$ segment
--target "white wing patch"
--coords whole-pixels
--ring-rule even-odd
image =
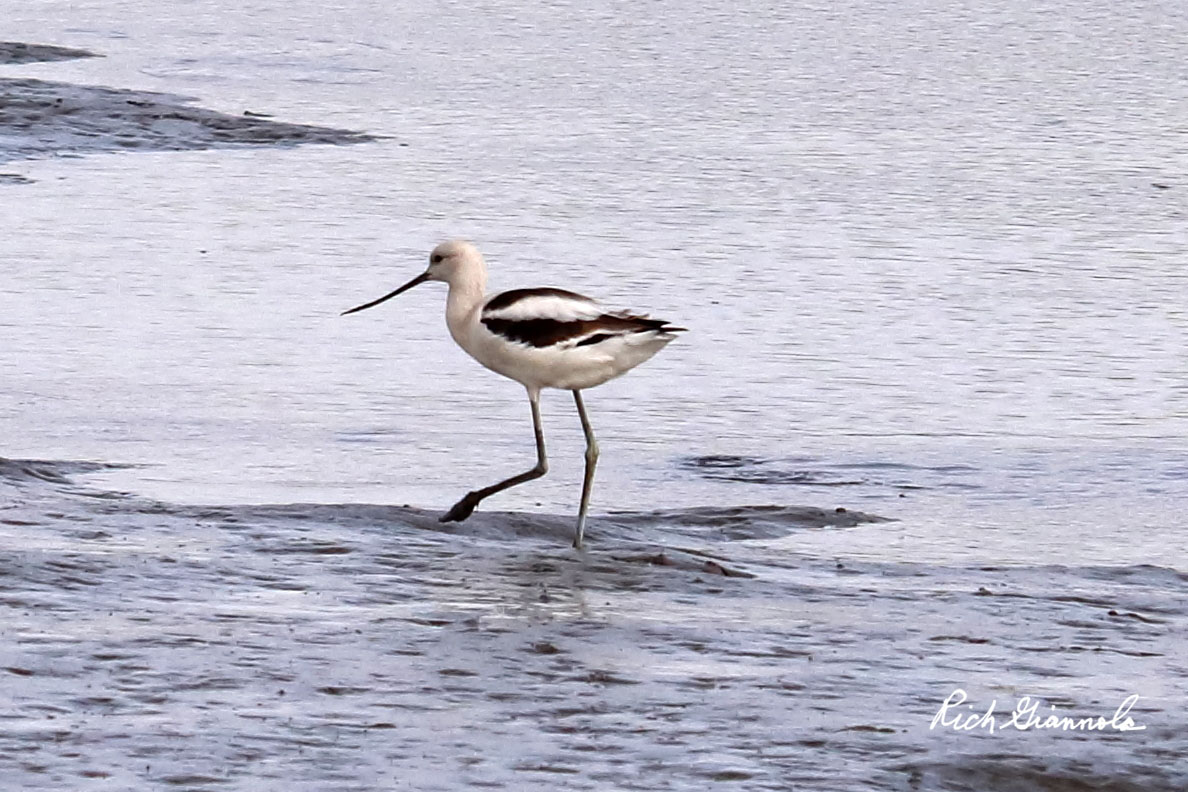
[[[523,321],[537,319],[549,319],[559,322],[574,322],[594,320],[605,313],[604,309],[595,301],[577,294],[550,289],[525,289],[501,294],[488,301],[481,314],[483,320],[496,319],[514,321]]]

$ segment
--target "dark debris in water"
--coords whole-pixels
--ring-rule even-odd
[[[722,455],[690,457],[679,462],[681,467],[696,472],[705,478],[715,480],[774,485],[851,486],[867,483],[864,479],[841,476],[825,470],[804,469],[805,460],[767,460],[754,457]]]
[[[776,505],[742,505],[738,506],[706,506],[672,510],[658,510],[646,512],[614,512],[599,518],[594,524],[608,523],[617,528],[630,528],[639,533],[647,532],[655,536],[671,533],[704,540],[719,541],[736,541],[780,538],[804,530],[829,528],[850,528],[866,523],[889,522],[889,518],[850,509]]]
[[[716,560],[699,557],[686,552],[671,550],[650,554],[646,554],[626,556],[614,556],[617,560],[635,563],[643,563],[658,566],[674,567],[727,577],[754,578],[754,574],[738,569]]]
[[[62,485],[72,485],[74,476],[100,471],[126,468],[128,465],[79,461],[12,459],[0,457],[0,481],[6,480],[12,482],[39,481]]]
[[[33,183],[33,180],[20,174],[14,173],[0,173],[0,185],[20,185]]]
[[[83,58],[98,57],[95,53],[85,50],[52,45],[36,44],[20,42],[0,41],[0,65],[21,64],[27,63],[57,61]]]
[[[977,488],[967,478],[977,470],[964,465],[929,466],[877,460],[856,462],[834,462],[804,457],[768,458],[740,455],[709,455],[684,458],[678,462],[679,467],[710,480],[773,486],[843,487],[875,486],[904,491],[937,488]]]

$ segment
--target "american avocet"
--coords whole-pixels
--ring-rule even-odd
[[[344,315],[371,308],[425,281],[447,282],[446,323],[455,342],[482,365],[527,387],[535,433],[537,462],[532,469],[482,489],[469,492],[439,519],[443,522],[466,520],[483,498],[546,474],[548,467],[539,406],[540,393],[543,388],[571,389],[586,439],[585,468],[574,546],[581,548],[593,478],[599,450],[580,392],[603,383],[643,363],[676,337],[672,333],[684,329],[670,326],[667,322],[624,312],[609,312],[587,297],[556,288],[517,289],[488,297],[485,293],[487,273],[483,258],[475,246],[465,241],[448,241],[432,249],[427,270],[399,288],[378,299],[345,311]]]

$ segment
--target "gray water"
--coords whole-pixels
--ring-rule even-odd
[[[13,697],[0,736],[22,788],[63,788],[80,774],[110,788],[456,788],[468,783],[585,788],[693,788],[714,780],[765,788],[1177,789],[1185,787],[1184,540],[1188,211],[1188,14],[1179,2],[763,5],[406,5],[41,3],[0,2],[5,38],[89,49],[103,58],[1,67],[0,75],[193,96],[201,107],[380,135],[361,145],[142,151],[131,134],[125,152],[14,159],[20,130],[0,129],[0,169],[26,183],[0,184],[0,455],[13,460],[2,477],[6,684]],[[564,549],[581,475],[581,429],[564,394],[545,398],[550,476],[499,496],[457,534],[430,520],[467,490],[529,466],[533,442],[522,389],[481,369],[451,344],[432,285],[356,317],[337,314],[419,273],[431,245],[450,236],[472,238],[488,256],[494,288],[560,285],[691,328],[646,366],[587,395],[602,447],[589,556]],[[954,686],[984,705],[1037,695],[1077,715],[1108,715],[1129,694],[1140,694],[1142,733],[966,735],[927,727]],[[660,548],[706,551],[755,577],[719,579],[692,562],[669,568],[643,562]],[[840,526],[746,508],[772,504],[855,510],[894,520]]]

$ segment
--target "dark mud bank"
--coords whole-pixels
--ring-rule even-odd
[[[18,78],[0,78],[0,162],[49,156],[71,155],[110,151],[184,151],[226,147],[299,145],[308,143],[331,144],[351,144],[376,140],[374,136],[356,131],[275,121],[264,115],[246,111],[240,116],[192,106],[193,98],[170,94]],[[8,42],[0,44],[0,65],[91,56],[85,51]],[[10,177],[9,182],[18,183],[26,180]]]

